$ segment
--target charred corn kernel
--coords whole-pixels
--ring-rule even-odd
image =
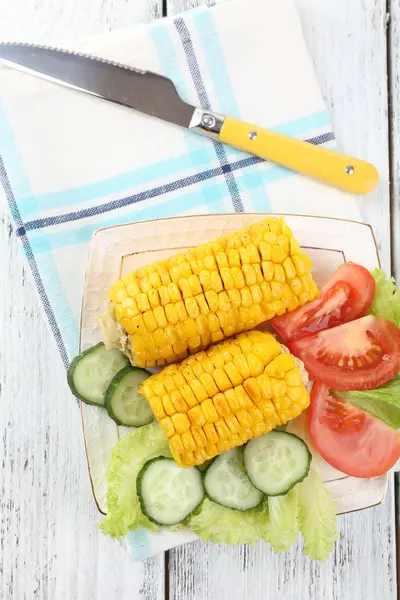
[[[176,362],[188,354],[207,348],[209,344],[252,328],[260,323],[315,298],[319,294],[310,272],[311,262],[301,250],[283,220],[268,217],[237,232],[129,273],[111,286],[110,297],[116,319],[130,337],[128,346],[134,349],[131,362],[150,367],[165,362]],[[144,336],[157,333],[157,343],[153,336],[147,346]],[[167,326],[175,329],[175,334],[170,328],[167,335],[161,336]]]

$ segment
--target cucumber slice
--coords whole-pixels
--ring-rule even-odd
[[[259,505],[263,498],[263,493],[253,486],[244,469],[243,462],[243,452],[241,448],[236,448],[217,457],[207,470],[203,480],[206,493],[211,500],[225,507],[242,511],[246,511]]]
[[[250,480],[255,487],[269,496],[284,495],[297,483],[303,480],[308,474],[311,461],[311,454],[305,442],[295,435],[282,431],[274,430],[256,439],[249,441],[244,450],[244,467]]]
[[[164,526],[179,524],[192,514],[204,498],[204,490],[200,471],[195,467],[187,469],[180,468],[173,459],[159,457],[146,462],[139,474],[137,480],[137,489],[142,511],[150,520],[159,525]]]
[[[67,372],[67,380],[72,393],[86,403],[95,405],[104,406],[105,398],[105,393],[114,375],[129,363],[129,359],[116,349],[107,350],[102,342],[95,346],[90,348],[83,353],[74,358]]]
[[[148,372],[142,369],[130,366],[126,366],[115,375],[110,384],[106,392],[105,399],[105,406],[110,417],[119,425],[123,425],[129,427],[140,427],[149,424],[154,418],[150,405],[144,396],[138,392],[143,381],[151,375]]]

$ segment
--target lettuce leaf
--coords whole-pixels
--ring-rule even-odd
[[[232,545],[237,544],[255,544],[257,540],[265,536],[268,525],[268,501],[265,499],[259,506],[244,512],[239,511],[224,507],[213,502],[207,497],[189,520],[188,525],[192,531],[198,535],[204,541],[210,541],[216,543],[224,543]]]
[[[297,540],[299,531],[298,520],[298,497],[297,486],[296,486],[284,496],[268,497],[269,517],[269,521],[267,530],[264,538],[276,552],[288,551]]]
[[[400,288],[397,289],[394,278],[388,278],[383,270],[376,268],[371,272],[376,282],[376,290],[374,299],[368,313],[378,317],[385,318],[393,322],[398,327],[400,327]]]
[[[399,373],[396,377],[386,384],[374,390],[337,392],[332,393],[337,398],[349,401],[352,404],[362,409],[381,420],[388,425],[396,429],[400,429],[400,376]]]
[[[154,421],[150,424],[140,428],[129,434],[120,440],[113,449],[108,469],[108,509],[107,516],[101,521],[99,526],[105,534],[109,534],[113,537],[122,537],[129,531],[142,526],[154,531],[158,528],[141,511],[139,499],[136,492],[136,479],[142,467],[148,460],[161,456],[170,457],[171,455],[165,434],[158,422]]]
[[[303,536],[304,542],[303,552],[315,560],[324,560],[332,551],[336,540],[338,536],[336,518],[336,505],[322,481],[318,473],[312,468],[309,473],[308,477],[302,482],[297,485],[298,503],[298,518],[299,528]]]

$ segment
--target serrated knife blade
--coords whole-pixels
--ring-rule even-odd
[[[355,194],[366,194],[374,189],[379,178],[376,168],[369,163],[338,152],[289,137],[234,118],[192,106],[180,97],[172,80],[159,74],[134,68],[83,54],[49,47],[15,43],[0,43],[0,63],[47,80],[63,85],[136,110],[142,113],[207,136],[293,170]]]

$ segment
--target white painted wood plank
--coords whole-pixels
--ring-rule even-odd
[[[100,516],[95,507],[88,477],[79,410],[66,385],[65,374],[55,343],[49,330],[29,273],[19,250],[3,202],[0,206],[0,256],[1,274],[0,301],[0,405],[0,431],[2,442],[2,459],[0,481],[0,598],[22,600],[63,600],[67,599],[104,600],[162,599],[163,595],[163,559],[159,557],[144,564],[133,563],[121,547],[98,532],[97,525]]]
[[[28,41],[58,45],[94,34],[103,33],[120,28],[125,28],[137,23],[160,17],[162,13],[162,0],[15,0],[0,0],[0,40]]]
[[[391,57],[390,72],[391,94],[390,102],[391,118],[392,160],[391,166],[392,168],[392,238],[393,250],[392,254],[394,275],[400,282],[400,105],[399,101],[400,95],[400,6],[398,2],[392,0],[390,15],[390,51]]]
[[[177,600],[232,600],[274,598],[281,600],[312,600],[329,599],[354,600],[382,598],[389,600],[396,598],[394,507],[393,483],[391,480],[386,501],[383,506],[339,518],[340,539],[331,558],[320,566],[303,557],[298,546],[286,555],[274,555],[265,543],[254,548],[217,546],[197,542],[169,551],[169,581],[171,597]],[[359,200],[364,218],[374,226],[384,266],[390,268],[390,234],[386,65],[386,25],[385,4],[384,0],[338,0],[334,3],[324,0],[296,0],[308,46],[314,61],[317,76],[333,121],[340,148],[375,163],[380,171],[381,179],[379,189],[368,197]],[[204,4],[201,0],[169,0],[170,13]]]
[[[95,507],[88,477],[79,410],[66,386],[65,373],[22,253],[18,248],[5,205],[0,193],[0,433],[2,437],[2,457],[0,479],[0,599],[5,600],[132,600],[161,600],[164,596],[164,557],[160,556],[141,564],[132,562],[125,550],[98,531],[97,526],[100,516]],[[111,0],[70,1],[50,0],[0,0],[0,39],[21,39],[55,44],[133,24],[161,14],[161,0],[136,0],[128,2]]]

